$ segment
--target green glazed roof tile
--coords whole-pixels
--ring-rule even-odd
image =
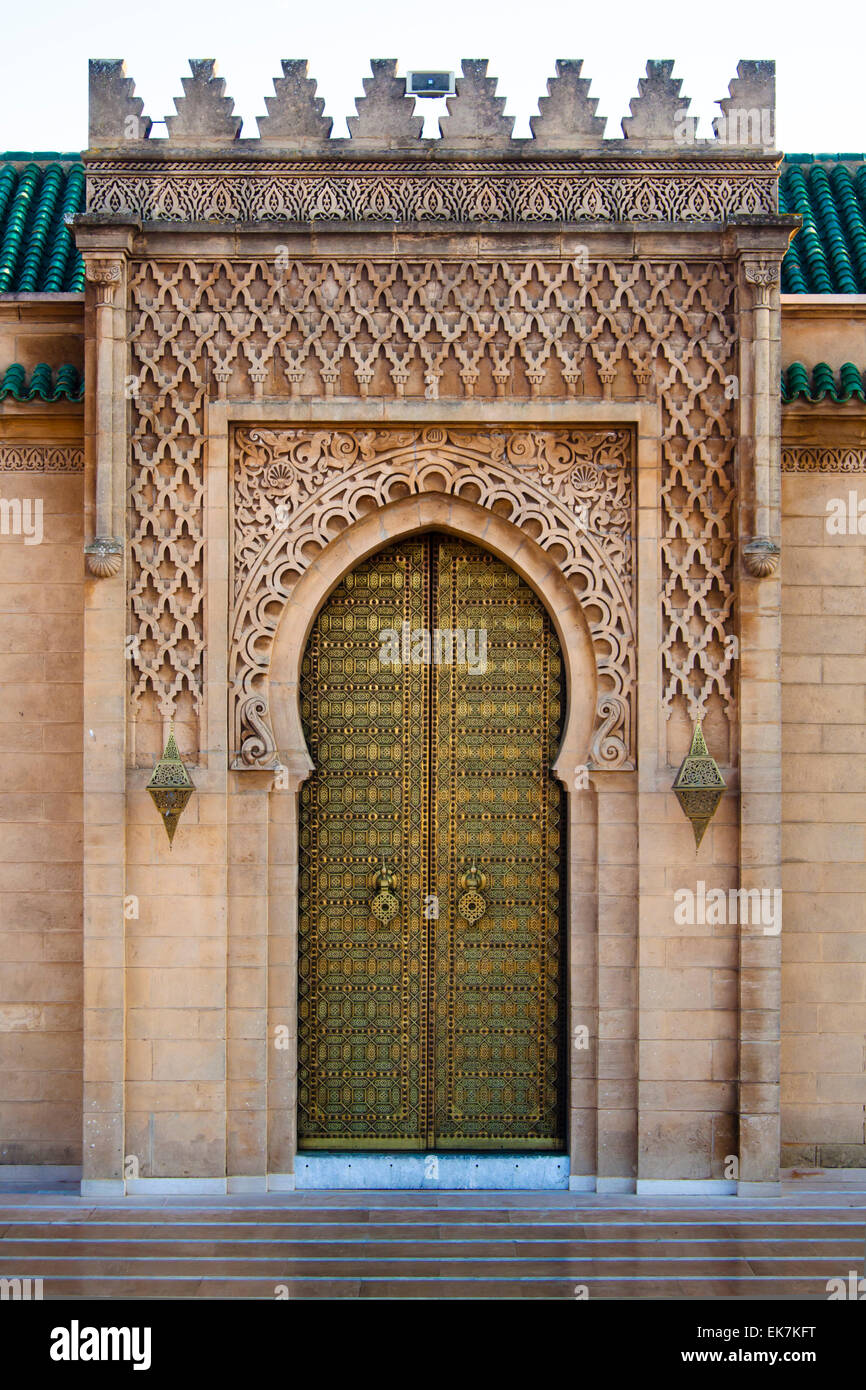
[[[23,155],[12,153],[0,156],[0,293],[79,293],[84,289],[83,262],[64,219],[84,210],[84,171],[79,156]],[[68,157],[76,160],[71,165],[65,162]]]
[[[30,402],[36,400],[51,402],[63,400],[77,402],[83,400],[84,384],[78,368],[71,364],[64,364],[54,369],[44,363],[38,364],[33,368],[28,383],[24,366],[15,362],[6,368],[0,381],[0,402],[8,397],[19,402]]]
[[[836,154],[798,154],[786,156],[782,169],[779,188],[779,211],[799,214],[803,219],[803,226],[791,243],[782,265],[782,293],[837,294],[866,294],[866,153]]]
[[[785,405],[800,399],[812,404],[827,399],[843,404],[855,398],[866,402],[866,375],[853,363],[844,363],[837,375],[827,363],[818,363],[809,371],[802,363],[794,362],[782,373],[781,380],[782,401]]]
[[[789,154],[783,163],[779,188],[779,211],[800,214],[804,224],[787,251],[782,268],[782,292],[796,294],[866,294],[866,153]],[[84,168],[76,153],[10,151],[0,154],[0,293],[53,292],[83,292],[84,283],[83,263],[65,220],[84,209]]]

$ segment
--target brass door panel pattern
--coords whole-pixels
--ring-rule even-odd
[[[557,1150],[563,1149],[564,998],[562,793],[550,770],[561,738],[564,698],[561,653],[549,616],[529,586],[501,560],[457,538],[430,534],[404,541],[370,557],[342,580],[315,622],[302,668],[302,717],[315,771],[301,789],[299,888],[299,1043],[298,1140],[300,1149]],[[443,635],[439,661],[414,660],[407,644],[396,663],[383,660],[383,632]],[[448,634],[469,634],[465,653]]]

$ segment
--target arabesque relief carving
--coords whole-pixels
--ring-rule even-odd
[[[866,472],[866,449],[855,446],[845,447],[791,446],[782,448],[782,471],[796,473],[857,473]]]
[[[84,473],[84,450],[80,448],[60,445],[0,444],[0,471],[54,473]]]
[[[705,717],[708,702],[719,700],[730,717],[733,705],[733,590],[735,414],[724,386],[734,368],[735,290],[732,272],[722,261],[588,261],[584,247],[575,260],[295,260],[277,245],[273,260],[144,260],[130,264],[132,369],[134,373],[131,509],[133,643],[131,653],[133,711],[164,720],[198,715],[202,702],[204,493],[205,412],[208,399],[239,401],[371,397],[439,400],[489,399],[494,421],[496,399],[658,399],[662,426],[662,704],[668,715],[679,704],[691,720]],[[615,710],[607,713],[613,738],[612,730],[623,723]]]
[[[446,175],[423,165],[401,169],[310,164],[308,168],[224,163],[216,172],[201,164],[174,162],[169,172],[162,164],[118,170],[116,163],[88,162],[88,213],[124,217],[145,217],[171,223],[194,221],[410,221],[422,223],[470,223],[502,220],[526,224],[593,221],[720,221],[732,215],[757,215],[775,212],[776,174],[734,160],[720,169],[680,162],[649,168],[645,162],[558,164],[546,168],[450,167]]]
[[[521,528],[554,557],[584,607],[595,649],[599,683],[598,720],[591,753],[594,764],[608,768],[634,765],[631,741],[636,661],[633,605],[634,475],[630,430],[470,430],[407,427],[396,429],[237,429],[233,448],[234,602],[230,633],[233,748],[236,767],[273,767],[279,762],[267,705],[267,676],[273,637],[294,584],[328,542],[367,511],[408,495],[443,492],[488,508]]]

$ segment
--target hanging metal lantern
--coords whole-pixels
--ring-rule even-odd
[[[162,819],[171,847],[179,820],[194,791],[194,785],[180,757],[172,729],[161,758],[155,767],[147,788]]]
[[[710,756],[702,733],[701,722],[697,721],[695,726],[690,750],[681,765],[673,785],[673,789],[684,813],[692,825],[697,851],[707,828],[720,803],[726,787],[726,783],[714,759]]]

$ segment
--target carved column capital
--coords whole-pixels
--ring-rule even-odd
[[[107,260],[103,259],[93,260],[87,259],[85,265],[85,274],[86,280],[97,287],[97,303],[101,305],[111,305],[114,300],[114,294],[122,279],[122,262],[118,259]]]
[[[752,287],[753,300],[755,308],[770,308],[770,292],[773,286],[778,283],[780,276],[780,268],[776,263],[764,260],[744,262],[744,275],[746,280]]]

